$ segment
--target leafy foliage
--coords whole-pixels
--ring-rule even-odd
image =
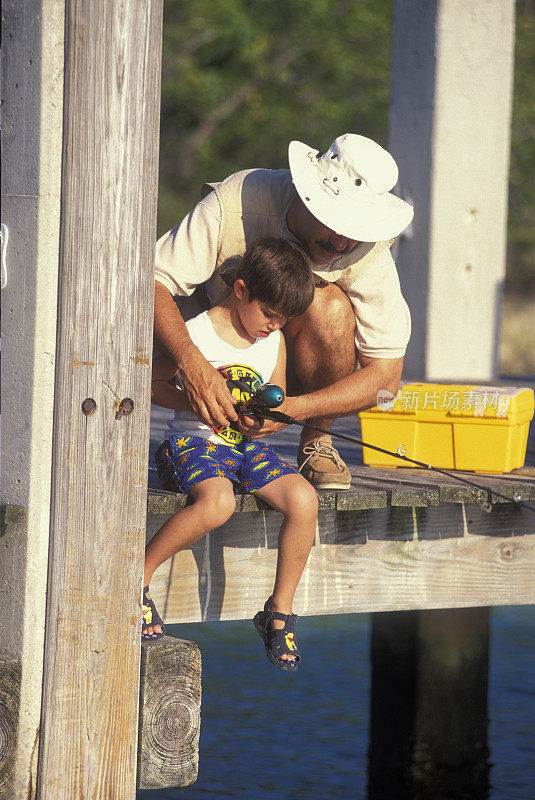
[[[161,234],[179,221],[197,201],[202,182],[220,180],[237,170],[254,167],[280,168],[286,166],[288,141],[297,139],[325,149],[337,134],[356,130],[386,146],[390,79],[393,0],[194,0],[165,0],[160,162],[159,230]],[[535,103],[530,83],[535,72],[535,21],[532,3],[527,0],[518,6],[518,37],[511,167],[510,219],[510,282],[535,283],[535,181],[526,179],[535,165]]]
[[[389,90],[392,0],[337,0],[202,0],[186,1],[166,0],[164,8],[164,41],[161,136],[160,231],[164,231],[177,222],[198,198],[200,186],[206,180],[219,180],[238,170],[253,167],[279,168],[286,166],[288,141],[297,139],[326,149],[337,134],[353,129],[386,143]]]

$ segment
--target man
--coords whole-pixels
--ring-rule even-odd
[[[295,140],[289,146],[289,170],[248,170],[234,174],[218,185],[206,185],[207,192],[189,215],[156,243],[155,332],[156,344],[164,348],[177,363],[190,403],[202,421],[217,428],[237,419],[231,395],[222,376],[213,369],[189,339],[182,315],[172,297],[202,296],[202,283],[210,304],[215,304],[229,291],[224,279],[225,268],[253,241],[262,236],[279,236],[299,243],[309,255],[316,281],[315,299],[305,314],[286,323],[284,333],[294,374],[289,381],[292,394],[280,409],[299,420],[329,429],[333,418],[375,405],[379,388],[397,392],[402,370],[403,358],[410,334],[410,314],[401,293],[396,269],[389,249],[395,237],[411,223],[413,208],[391,193],[399,174],[392,155],[370,139],[352,133],[338,137],[323,154]],[[350,485],[349,471],[332,445],[331,437],[303,428],[297,460],[304,474],[317,488],[347,489]],[[250,436],[267,435],[283,426],[267,421],[262,425],[242,418],[239,424]],[[186,303],[179,301],[182,312],[187,313]]]

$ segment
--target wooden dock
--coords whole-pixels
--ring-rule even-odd
[[[486,797],[488,788],[487,695],[489,658],[489,606],[535,602],[535,513],[512,502],[515,496],[535,508],[535,438],[532,428],[525,468],[503,475],[460,474],[482,487],[472,488],[435,472],[412,468],[372,469],[362,465],[359,448],[340,448],[352,471],[352,490],[343,492],[321,491],[317,537],[296,595],[294,610],[300,615],[371,612],[371,681],[367,800],[383,800],[388,797]],[[281,516],[249,494],[237,497],[237,511],[226,524],[160,567],[151,581],[151,591],[167,623],[251,618],[272,591]],[[185,497],[157,489],[155,475],[151,470],[146,535],[151,536],[168,516],[184,505]],[[297,429],[288,428],[277,436],[276,445],[289,461],[296,452]],[[336,428],[350,435],[360,435],[358,420],[338,420]],[[187,758],[190,749],[180,742]]]
[[[535,513],[512,502],[515,495],[535,507],[535,438],[532,430],[525,467],[503,475],[458,473],[481,486],[479,490],[432,471],[408,468],[376,469],[361,465],[360,448],[342,444],[340,451],[352,470],[351,491],[319,491],[320,511],[315,543],[296,595],[295,612],[301,615],[522,604],[535,602]],[[168,623],[251,618],[271,592],[275,569],[277,537],[282,516],[251,495],[238,495],[236,514],[223,526],[161,566],[152,579],[151,592]],[[151,470],[148,501],[147,538],[151,537],[167,517],[185,504],[185,497],[158,489],[156,474]],[[296,452],[297,428],[286,428],[273,443],[290,461]],[[338,422],[338,430],[359,437],[359,420],[346,418]],[[497,496],[496,492],[511,498],[511,502]]]

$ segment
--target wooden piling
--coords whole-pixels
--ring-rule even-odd
[[[140,608],[146,501],[153,291],[153,259],[155,235],[159,125],[162,1],[154,0],[132,3],[127,0],[66,0],[65,71],[57,358],[54,414],[51,517],[44,675],[38,777],[39,800],[76,800],[80,798],[133,800],[135,795],[139,670]]]
[[[8,231],[5,284],[2,288],[2,360],[2,398],[0,548],[0,654],[6,662],[18,661],[21,666],[19,711],[15,729],[16,749],[11,795],[0,793],[3,798],[35,798],[37,749],[40,721],[50,510],[52,431],[54,391],[62,138],[64,39],[64,4],[55,0],[3,0],[1,67],[2,79],[2,223]]]
[[[165,636],[158,640],[142,643],[137,789],[159,789],[184,787],[196,781],[198,770],[198,752],[200,729],[201,678],[201,656],[198,646],[193,642]]]
[[[412,335],[404,362],[404,376],[421,378],[489,380],[496,374],[501,295],[505,271],[506,229],[514,50],[515,0],[486,0],[485,4],[455,0],[395,0],[394,9],[389,145],[400,170],[400,194],[415,205],[414,222],[394,246],[403,292],[412,313]]]
[[[368,779],[368,800],[410,800],[421,798],[469,797],[473,800],[485,800],[488,791],[487,700],[489,644],[489,609],[482,608],[380,613],[372,615],[371,661],[372,669]]]

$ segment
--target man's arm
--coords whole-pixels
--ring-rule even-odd
[[[235,400],[230,393],[223,377],[211,366],[191,340],[183,319],[168,289],[156,281],[155,286],[154,327],[155,338],[175,361],[180,372],[185,393],[194,412],[201,421],[213,427],[221,427],[227,425],[229,421],[237,421],[237,415],[234,409]]]
[[[378,389],[386,389],[395,395],[398,390],[402,372],[403,358],[391,359],[373,359],[360,355],[361,369],[327,387],[308,394],[294,397],[287,397],[282,405],[277,409],[301,422],[319,417],[337,417],[363,410],[376,404]],[[249,436],[253,438],[272,434],[285,427],[282,423],[266,420],[262,426],[248,418],[241,428]]]
[[[399,386],[403,365],[403,357],[394,359],[374,359],[360,355],[359,360],[362,368],[327,387],[306,395],[288,398],[282,410],[300,421],[322,416],[341,416],[363,410],[376,404],[378,390],[385,389],[396,395]]]
[[[281,332],[277,360],[277,361],[273,371],[267,382],[281,387],[286,392],[286,364],[287,358],[286,349],[286,345],[284,337]]]
[[[184,391],[166,381],[158,380],[153,380],[151,384],[151,404],[174,410],[189,411],[193,411]]]
[[[213,273],[217,258],[217,246],[220,223],[220,208],[217,196],[213,193],[195,206],[178,226],[170,231],[157,242],[155,260],[155,339],[177,364],[181,374],[184,389],[194,411],[201,421],[214,427],[220,427],[236,420],[233,398],[227,388],[224,380],[206,360],[192,342],[182,317],[173,300],[173,294],[190,295],[197,285],[209,279]]]

